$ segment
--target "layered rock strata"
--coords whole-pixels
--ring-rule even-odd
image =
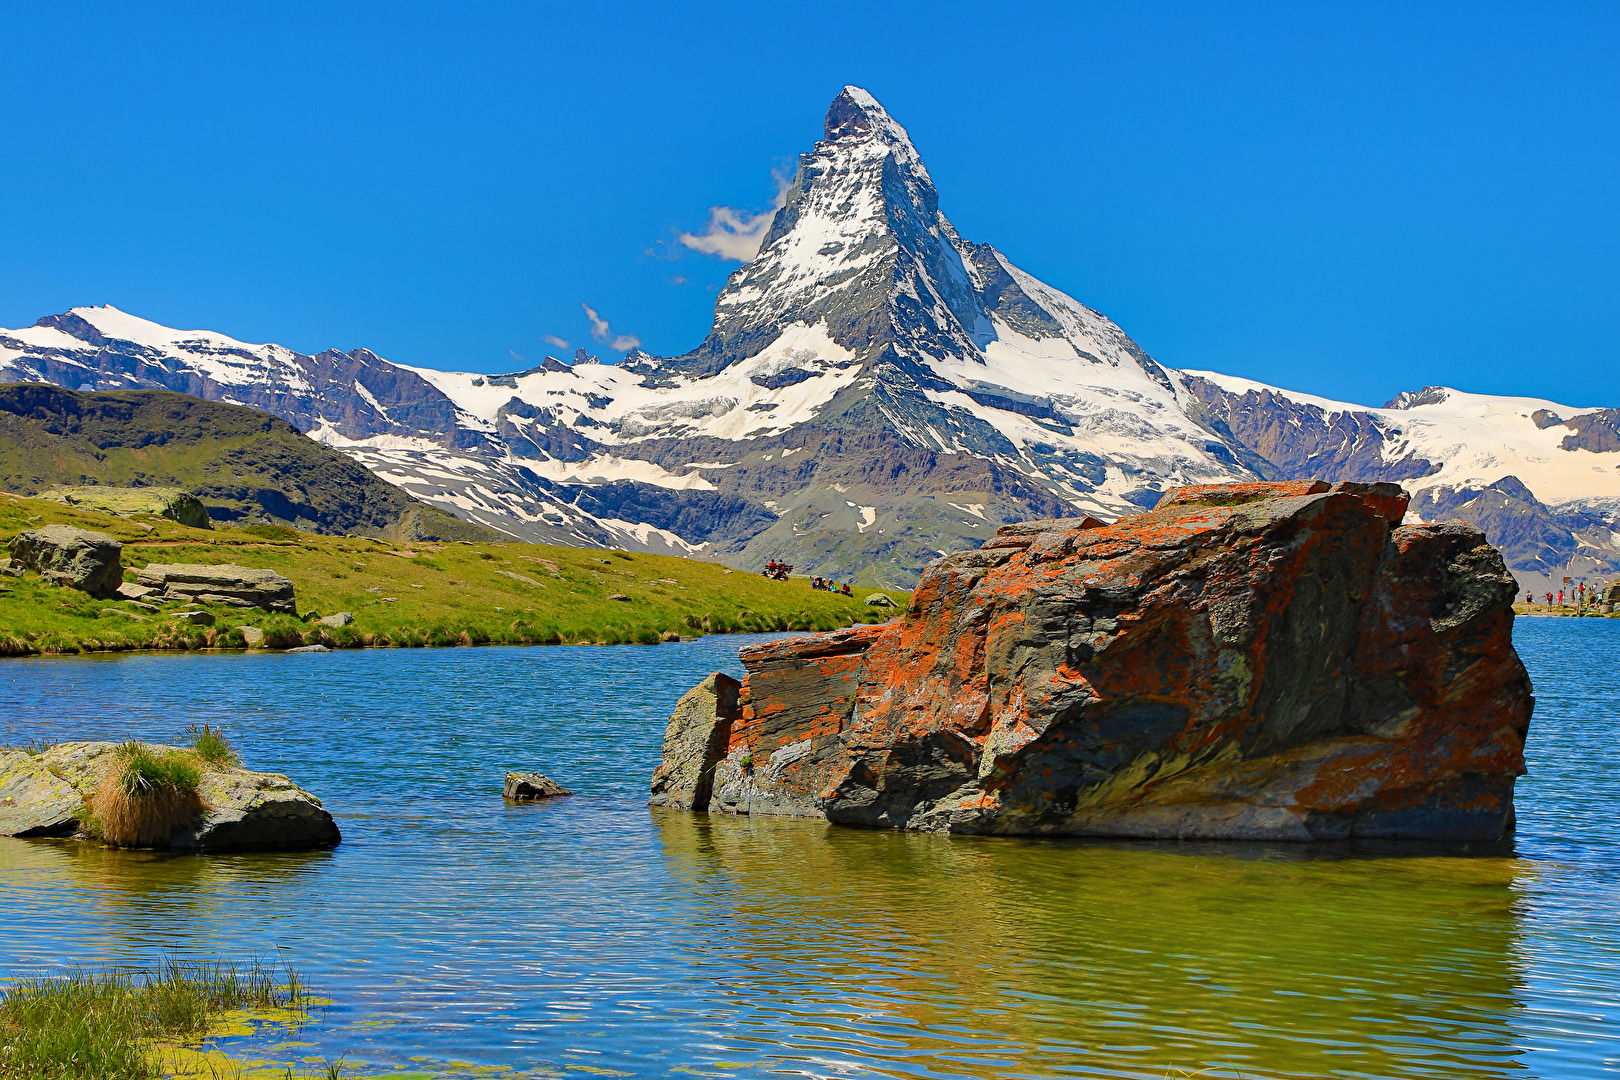
[[[137,573],[139,585],[159,592],[164,598],[242,607],[253,607],[296,614],[294,585],[291,580],[268,569],[238,566],[234,564],[150,564]]]
[[[282,775],[226,766],[203,769],[196,791],[204,809],[193,820],[175,830],[162,847],[183,851],[301,850],[333,846],[341,841],[339,828],[320,800]],[[62,743],[37,754],[0,749],[0,836],[31,838],[84,836],[85,823],[92,813],[96,791],[118,765],[120,744],[109,742]],[[171,747],[151,746],[153,752],[173,752]]]
[[[1105,525],[1093,519],[1057,519],[1004,527],[981,548],[942,558],[927,568],[902,619],[883,625],[744,648],[747,677],[735,695],[689,695],[671,724],[653,801],[699,809],[824,817],[836,822],[943,832],[1304,841],[1355,838],[1496,839],[1512,826],[1512,793],[1532,709],[1531,684],[1511,644],[1513,578],[1478,529],[1460,523],[1401,526],[1408,496],[1395,485],[1297,481],[1190,487],[1168,492],[1153,511]]]

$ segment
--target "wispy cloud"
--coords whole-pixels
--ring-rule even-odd
[[[689,280],[683,275],[678,274],[669,279],[669,284],[673,286],[685,285]]]
[[[548,344],[559,349],[566,349],[570,344],[570,342],[555,335],[549,334],[544,334],[541,339]]]
[[[582,303],[582,307],[590,321],[592,337],[597,341],[605,344],[611,349],[622,352],[637,348],[641,343],[637,336],[626,334],[615,334],[607,320],[601,318],[597,312],[587,304]]]
[[[526,357],[515,350],[508,348],[509,355],[515,360],[521,363],[526,361]]]
[[[777,210],[785,204],[792,177],[783,170],[777,168],[772,173],[777,189],[770,209],[759,213],[751,213],[726,206],[710,206],[709,221],[702,233],[680,233],[677,240],[687,248],[725,260],[748,262],[757,254]]]

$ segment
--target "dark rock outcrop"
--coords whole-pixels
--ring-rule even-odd
[[[554,780],[542,773],[509,771],[504,775],[503,798],[514,801],[527,801],[572,795],[572,793]]]
[[[748,675],[731,710],[722,701],[670,729],[655,788],[666,804],[742,812],[821,816],[836,822],[948,832],[1276,840],[1368,838],[1495,839],[1512,825],[1512,795],[1532,706],[1530,681],[1511,644],[1513,579],[1479,530],[1464,524],[1400,526],[1408,498],[1396,485],[1293,481],[1184,488],[1167,493],[1156,510],[1109,525],[1075,518],[1004,528],[982,548],[942,558],[928,567],[902,620],[891,624],[766,644],[741,652]],[[711,789],[668,781],[712,770]]]
[[[160,591],[163,598],[296,613],[294,586],[291,580],[268,569],[245,567],[232,564],[150,564],[138,573],[138,582],[141,586]]]
[[[50,525],[20,532],[9,544],[10,557],[15,565],[34,570],[53,584],[75,588],[98,598],[109,598],[116,594],[122,579],[121,555],[122,545],[110,534],[80,529],[64,525]]]
[[[165,487],[123,487],[97,485],[85,487],[60,486],[47,489],[40,497],[85,509],[127,517],[143,513],[163,517],[193,528],[211,529],[212,525],[205,507],[196,496],[179,488]]]

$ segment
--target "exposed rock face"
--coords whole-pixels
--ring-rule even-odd
[[[282,775],[235,768],[205,770],[197,790],[205,809],[196,819],[169,836],[169,849],[192,851],[302,850],[339,844],[341,833],[320,800]],[[0,835],[20,837],[65,837],[79,835],[88,800],[117,763],[117,742],[62,743],[34,756],[20,751],[0,751]]]
[[[296,613],[293,581],[267,569],[245,567],[233,564],[150,564],[138,573],[138,584],[160,591],[165,598]]]
[[[572,795],[572,793],[554,780],[542,773],[509,771],[504,776],[503,797],[515,801],[527,801]]]
[[[666,727],[663,760],[653,775],[651,805],[705,808],[709,803],[715,765],[727,752],[733,722],[737,713],[739,682],[723,673],[715,673],[684,695],[678,703]]]
[[[121,556],[122,545],[109,534],[60,525],[50,525],[20,533],[10,542],[9,551],[14,564],[38,571],[47,581],[81,590],[99,598],[110,598],[117,592],[122,577]]]
[[[715,708],[712,788],[707,801],[697,786],[664,790],[669,804],[743,812],[822,816],[837,822],[949,832],[1277,840],[1368,838],[1494,839],[1511,826],[1512,795],[1532,706],[1530,682],[1510,643],[1514,581],[1478,529],[1462,524],[1399,526],[1408,498],[1396,485],[1298,481],[1184,488],[1167,494],[1155,511],[1107,525],[1080,518],[1006,526],[982,548],[939,559],[926,570],[902,621],[744,649],[746,677],[734,713]],[[698,735],[673,722],[661,773],[692,770]]]
[[[146,513],[167,518],[181,524],[196,528],[211,529],[212,525],[205,507],[196,496],[179,488],[161,487],[118,487],[97,485],[85,487],[53,487],[42,493],[40,497],[87,509],[124,516]]]

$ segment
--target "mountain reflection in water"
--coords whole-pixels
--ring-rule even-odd
[[[275,955],[298,966],[334,1005],[287,1044],[285,1032],[228,1041],[241,1057],[270,1063],[347,1054],[351,1074],[471,1075],[494,1067],[542,1077],[580,1070],[638,1076],[1051,1076],[1438,1077],[1601,1077],[1620,1067],[1620,863],[1606,832],[1620,808],[1612,783],[1620,757],[1602,680],[1620,658],[1620,623],[1520,620],[1519,645],[1537,683],[1538,705],[1514,841],[1469,847],[1126,843],[928,836],[834,828],[818,822],[694,815],[645,807],[645,787],[672,699],[712,669],[736,670],[736,638],[654,648],[455,649],[288,656],[160,656],[0,663],[0,742],[21,736],[172,738],[191,721],[223,722],[251,765],[284,771],[320,794],[339,819],[346,842],[333,852],[175,857],[59,843],[0,841],[0,976],[79,962],[147,962],[163,953]],[[580,794],[536,806],[505,805],[498,796],[502,769],[540,766]]]

